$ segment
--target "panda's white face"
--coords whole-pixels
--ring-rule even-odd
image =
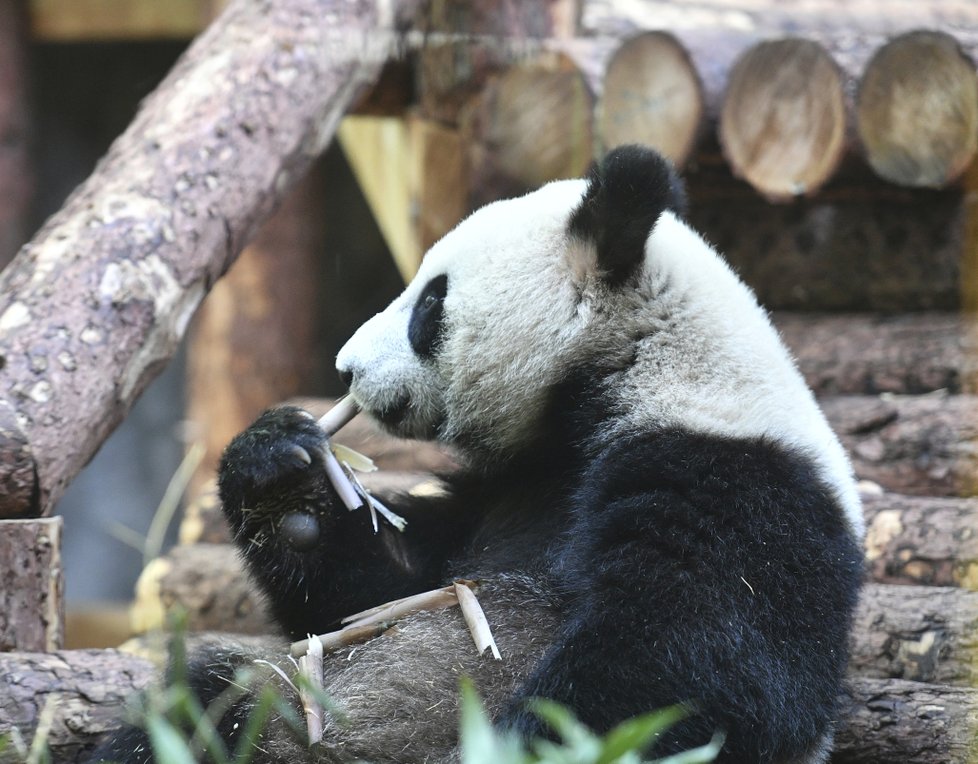
[[[415,278],[389,307],[362,326],[338,353],[337,367],[348,380],[353,398],[393,433],[406,437],[433,438],[494,451],[512,447],[527,435],[551,383],[558,379],[571,359],[580,359],[582,330],[587,322],[579,292],[581,284],[572,272],[574,247],[581,247],[567,232],[568,219],[587,189],[584,180],[556,182],[522,198],[494,203],[477,211],[430,249]]]

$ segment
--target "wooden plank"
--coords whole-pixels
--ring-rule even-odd
[[[366,116],[344,118],[338,132],[339,140],[360,187],[400,272],[406,282],[411,280],[420,263],[422,250],[413,225],[413,205],[411,189],[412,168],[409,131],[404,119]]]

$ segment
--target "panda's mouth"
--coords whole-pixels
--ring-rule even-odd
[[[396,430],[400,429],[408,415],[411,401],[410,396],[406,394],[402,394],[388,404],[378,408],[373,409],[371,412],[378,421],[386,427],[392,430]]]

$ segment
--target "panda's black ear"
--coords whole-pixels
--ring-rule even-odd
[[[609,284],[620,285],[631,276],[644,259],[645,244],[652,229],[663,211],[668,209],[680,216],[684,215],[686,202],[683,185],[669,162],[653,150],[636,144],[615,148],[589,172],[587,193],[570,218],[568,230],[571,235],[593,246],[596,251],[597,267]]]

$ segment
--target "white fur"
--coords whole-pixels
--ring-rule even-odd
[[[411,395],[411,411],[398,433],[416,437],[432,437],[437,423],[439,439],[464,442],[490,452],[504,452],[524,442],[534,428],[549,386],[582,361],[630,355],[635,337],[641,337],[634,363],[624,366],[608,393],[619,414],[596,439],[611,439],[633,431],[674,426],[700,433],[741,438],[764,437],[808,454],[835,493],[855,537],[863,535],[862,511],[847,458],[773,327],[753,296],[709,245],[670,212],[663,213],[647,240],[645,266],[636,285],[608,288],[597,270],[593,248],[567,235],[567,222],[587,189],[585,180],[555,182],[521,198],[494,203],[476,212],[430,250],[416,277],[399,298],[363,326],[339,352],[337,366],[359,371],[350,392],[368,411],[381,409],[406,389]],[[434,276],[448,274],[445,342],[435,359],[423,363],[409,347],[407,327],[418,294]]]

